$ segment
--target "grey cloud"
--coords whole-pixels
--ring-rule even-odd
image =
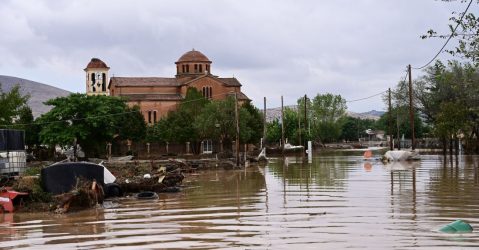
[[[174,62],[185,52],[193,48],[202,51],[213,61],[213,73],[222,76],[236,76],[243,84],[244,92],[253,99],[256,105],[262,106],[262,97],[266,95],[272,101],[271,105],[279,105],[279,95],[285,95],[285,101],[294,103],[300,95],[330,92],[340,94],[349,99],[355,99],[374,94],[394,85],[403,75],[403,70],[407,63],[420,64],[428,60],[437,50],[443,41],[420,40],[419,36],[430,28],[447,31],[448,18],[452,10],[460,11],[464,6],[459,3],[447,3],[432,0],[378,1],[367,0],[291,1],[224,1],[196,0],[174,1],[80,1],[26,0],[22,1],[4,1],[0,7],[0,50],[1,55],[0,72],[50,84],[72,91],[83,91],[83,69],[91,57],[100,57],[108,64],[115,75],[144,76],[173,76],[175,72]],[[352,111],[363,111],[384,107],[379,97],[349,106]]]

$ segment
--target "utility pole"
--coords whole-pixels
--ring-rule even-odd
[[[298,131],[299,141],[299,145],[302,145],[301,130],[301,125],[300,120],[301,122],[300,115],[300,108],[299,106],[297,107],[298,111],[297,109],[298,119]]]
[[[304,129],[306,132],[307,120],[307,96],[305,93],[304,100],[304,128],[306,129]],[[304,140],[305,142],[305,148],[307,148],[307,142],[306,135]],[[309,140],[310,136],[310,134],[308,137]]]
[[[389,111],[388,119],[390,142],[390,150],[393,150],[393,140],[392,123],[392,113],[391,96],[391,90],[389,87],[388,91],[388,95]]]
[[[397,109],[396,114],[396,118],[397,134],[398,146],[398,150],[401,150],[401,143],[400,136],[400,132],[399,127],[400,129],[399,122],[399,116],[398,112],[399,112],[398,110],[400,109]]]
[[[411,66],[409,63],[408,67],[409,83],[409,107],[410,123],[412,135],[411,140],[411,145],[413,151],[415,148],[415,132],[414,119],[413,102],[413,98],[412,79],[411,70]]]
[[[263,120],[263,147],[266,147],[266,97],[264,97],[264,103]]]
[[[282,151],[282,155],[284,155],[284,145],[285,141],[284,134],[284,111],[283,100],[283,96],[281,96],[281,119],[282,123],[281,127],[282,131],[281,144]]]
[[[236,147],[236,166],[239,166],[239,160],[240,162],[239,154],[240,146],[239,139],[240,141],[239,130],[239,120],[238,103],[237,94],[235,91],[235,110],[236,128],[236,143],[235,141]]]

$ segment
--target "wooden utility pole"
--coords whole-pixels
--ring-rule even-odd
[[[266,121],[267,123],[266,118],[266,97],[264,97],[264,102],[263,119],[263,147],[266,147]]]
[[[391,96],[391,90],[389,87],[388,91],[388,95],[389,111],[388,119],[390,142],[390,150],[393,150],[393,140],[392,123],[392,113]]]
[[[304,100],[304,129],[306,132],[307,126],[307,96],[305,93]],[[305,135],[305,148],[308,146],[306,146],[307,144],[307,140]],[[308,138],[309,140],[309,135]]]
[[[400,129],[399,122],[399,117],[398,112],[399,112],[398,110],[400,109],[397,109],[396,114],[396,119],[397,133],[397,137],[398,143],[397,142],[398,147],[398,150],[401,150],[401,146],[400,141],[401,143],[400,136],[400,132],[399,127]]]
[[[413,97],[412,80],[411,69],[411,65],[408,65],[409,84],[409,107],[410,123],[412,135],[411,140],[411,145],[413,151],[415,148],[415,131],[414,120],[413,101]]]
[[[282,134],[281,141],[282,153],[284,156],[284,145],[285,141],[284,134],[284,111],[283,100],[283,96],[281,96],[281,116],[282,126],[281,124]]]
[[[299,106],[297,107],[298,111],[297,109],[298,119],[298,131],[299,141],[299,145],[302,145],[301,130],[301,125],[300,120],[301,122],[300,115],[300,108]]]
[[[239,156],[240,144],[239,142],[240,138],[239,123],[239,119],[238,104],[237,93],[235,93],[235,110],[236,128],[236,142],[235,140],[236,148],[236,166],[237,166],[241,165],[239,163],[240,159]]]

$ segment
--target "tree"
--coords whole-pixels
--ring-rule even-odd
[[[407,138],[412,138],[412,131],[411,127],[409,114],[408,107],[396,107],[392,109],[391,122],[392,128],[392,132],[389,131],[389,111],[385,112],[376,123],[376,128],[385,131],[385,133],[392,133],[392,136],[396,138],[398,133],[398,126],[399,128],[399,135],[401,136],[403,135]],[[422,138],[427,130],[419,114],[415,112],[414,116],[415,138]]]
[[[186,94],[185,99],[181,101],[178,110],[170,112],[158,122],[154,125],[148,128],[147,136],[147,140],[151,142],[156,141],[166,143],[181,143],[190,142],[192,143],[193,151],[195,151],[199,142],[199,137],[198,132],[194,125],[196,120],[203,112],[204,107],[211,102],[203,96],[196,88],[188,88]]]
[[[38,135],[40,131],[40,126],[35,123],[31,108],[27,106],[23,106],[19,111],[18,118],[15,122],[15,124],[14,128],[16,129],[20,129],[25,131],[25,143],[28,147],[28,151],[32,152],[31,151],[34,147],[34,146],[39,144],[39,137]]]
[[[479,37],[479,17],[476,17],[473,12],[468,13],[460,12],[453,12],[450,21],[452,22],[449,26],[450,34],[437,34],[437,32],[432,29],[428,30],[426,35],[421,35],[421,39],[432,38],[449,39],[450,35],[458,41],[458,45],[454,49],[450,50],[446,50],[446,52],[454,56],[458,56],[464,59],[468,60],[472,63],[477,66],[479,65],[479,45],[478,41]],[[449,2],[452,0],[442,0]],[[467,1],[463,0],[461,1],[464,3]],[[479,1],[476,1],[477,4]]]
[[[29,98],[29,95],[22,95],[20,92],[20,86],[16,85],[8,92],[3,92],[0,83],[0,125],[11,125],[18,117],[22,111],[27,105],[27,102]]]
[[[218,141],[227,147],[231,145],[232,141],[236,140],[235,100],[229,96],[226,100],[216,100],[206,105],[202,111],[202,114],[198,116],[194,123],[194,125],[201,139],[212,139]],[[253,107],[249,106],[250,104],[245,103],[238,109],[239,115],[240,143],[250,143],[259,142],[262,135],[262,118],[258,110]]]
[[[340,138],[344,140],[351,141],[358,141],[360,137],[361,138],[367,136],[365,130],[370,129],[378,129],[377,124],[376,126],[376,121],[369,119],[361,119],[348,116],[347,116],[344,123],[342,127],[341,134]]]
[[[98,95],[96,96],[88,96],[84,94],[72,94],[66,97],[61,97],[50,100],[44,103],[53,107],[50,111],[41,116],[38,120],[38,124],[42,126],[40,137],[42,143],[49,145],[59,145],[63,147],[75,146],[75,142],[79,144],[87,156],[94,157],[98,157],[105,152],[105,147],[106,143],[111,141],[115,135],[119,135],[125,138],[139,139],[142,128],[144,128],[144,120],[137,108],[130,109],[126,104],[126,100],[116,97]],[[126,128],[126,126],[136,126],[134,127]],[[131,120],[126,123],[125,119]]]
[[[125,109],[125,114],[118,117],[119,122],[118,133],[120,139],[125,140],[140,141],[144,139],[146,135],[146,124],[140,110],[139,106],[129,107],[127,106]]]
[[[323,142],[330,142],[337,141],[341,134],[341,129],[345,120],[347,107],[346,102],[340,95],[335,95],[328,93],[323,95],[318,94],[313,98],[311,108],[312,106],[312,113],[311,118],[313,121],[312,132],[314,138],[318,139]]]
[[[246,120],[246,125],[249,129],[251,132],[248,139],[246,139],[247,144],[248,143],[258,143],[258,142],[263,135],[263,129],[264,123],[262,115],[258,108],[254,107],[250,102],[246,102],[242,105],[241,109],[243,109],[247,111],[249,115],[247,122]]]
[[[281,139],[281,133],[282,133],[281,129],[281,125],[278,120],[279,119],[275,119],[271,122],[268,122],[266,126],[267,126],[266,131],[266,139],[267,143],[271,144],[275,144],[279,142]]]
[[[448,140],[457,140],[459,135],[464,136],[465,148],[466,152],[479,152],[479,142],[478,138],[479,132],[479,71],[475,65],[467,63],[463,64],[455,61],[450,61],[447,66],[439,62],[425,70],[427,74],[414,82],[417,90],[415,95],[419,101],[418,108],[424,116],[427,122],[432,126],[436,136],[442,139],[444,144],[448,144]]]

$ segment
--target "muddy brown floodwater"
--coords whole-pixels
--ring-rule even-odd
[[[435,155],[423,156],[421,161],[413,164],[384,165],[376,161],[364,162],[358,152],[315,157],[312,164],[302,163],[296,158],[274,159],[265,167],[251,167],[246,170],[236,171],[214,170],[187,175],[183,192],[172,194],[160,194],[160,199],[153,201],[140,201],[129,197],[107,202],[103,208],[62,215],[55,215],[39,213],[25,214],[0,214],[0,249],[96,249],[100,248],[123,249],[331,249],[357,248],[380,249],[452,249],[479,248],[479,156],[462,157],[451,162]],[[439,233],[438,228],[459,218],[470,223],[477,231],[464,234],[451,234]]]

